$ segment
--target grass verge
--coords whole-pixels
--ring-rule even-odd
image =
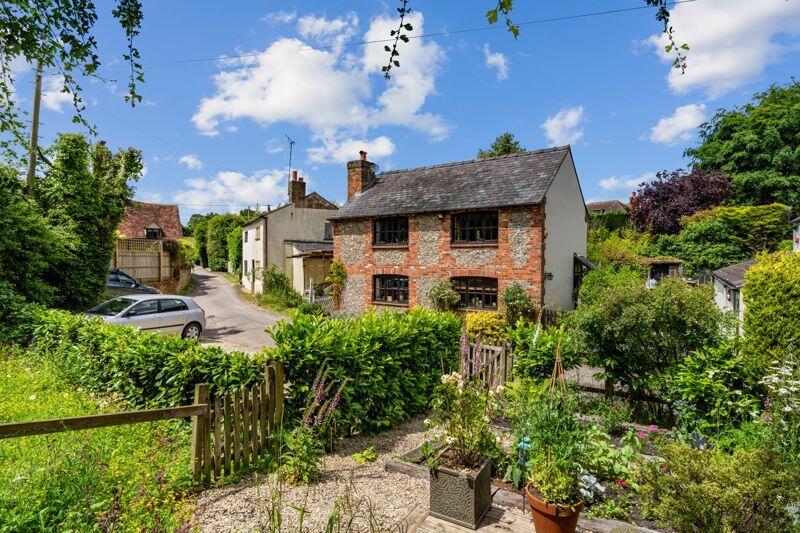
[[[238,275],[231,273],[226,273],[225,278],[233,284],[239,291],[242,298],[263,308],[276,313],[283,314],[288,314],[297,309],[298,301],[302,301],[299,296],[295,297],[291,296],[287,290],[275,290],[264,293],[255,294],[242,290],[241,284]]]
[[[86,530],[121,531],[184,531],[192,528],[194,512],[189,467],[189,425],[181,421],[168,421],[10,439],[0,441],[0,532]],[[28,363],[20,350],[0,345],[0,422],[58,418],[124,410],[125,406],[112,400],[100,399],[60,383],[49,368]]]

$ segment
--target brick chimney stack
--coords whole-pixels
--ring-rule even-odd
[[[376,166],[374,163],[367,161],[366,157],[367,153],[362,150],[359,153],[360,157],[358,160],[347,162],[348,178],[348,202],[360,194],[367,188],[369,184],[375,177],[375,172]]]
[[[302,177],[298,179],[297,171],[293,169],[288,186],[289,203],[295,203],[300,202],[305,199],[306,193],[306,183]]]

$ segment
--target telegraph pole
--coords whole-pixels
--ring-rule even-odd
[[[37,62],[35,84],[30,142],[27,178],[27,190],[29,195],[32,195],[35,187],[35,173],[37,161],[39,116],[41,96],[42,72],[42,67],[41,62]]]

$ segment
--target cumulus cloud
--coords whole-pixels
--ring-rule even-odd
[[[541,126],[545,134],[552,146],[571,144],[576,143],[583,135],[583,130],[581,126],[584,119],[584,109],[582,105],[569,108],[563,109],[554,115],[548,117]]]
[[[343,57],[335,50],[310,49],[297,53],[296,49],[309,47],[308,43],[298,39],[281,38],[270,44],[262,55],[226,60],[214,78],[215,94],[202,99],[192,119],[196,128],[205,135],[219,135],[224,123],[247,118],[265,126],[280,122],[289,122],[307,127],[319,145],[308,150],[315,160],[340,160],[342,147],[362,139],[376,146],[374,154],[391,153],[395,147],[387,137],[368,140],[370,130],[382,126],[402,126],[424,133],[434,140],[445,139],[450,131],[441,116],[422,111],[426,100],[435,90],[435,77],[445,56],[437,43],[416,39],[402,45],[402,65],[387,83],[380,75],[388,56],[381,46],[364,46],[361,58],[348,54]],[[332,21],[325,18],[324,24],[319,17],[302,17],[299,29],[306,38],[319,42],[330,34],[326,32]],[[384,39],[396,24],[396,18],[382,16],[372,20],[364,40]],[[421,13],[415,12],[408,18],[416,33],[422,33],[424,21]],[[353,14],[339,20],[348,27],[354,27],[358,20]],[[373,94],[370,83],[379,79],[381,93]],[[356,151],[347,158],[355,158]]]
[[[321,146],[310,148],[308,151],[309,161],[317,163],[343,163],[354,159],[360,150],[366,151],[371,159],[381,159],[394,153],[395,146],[391,139],[385,136],[380,136],[372,140],[362,138],[358,139],[349,138],[345,139],[327,138],[323,138]]]
[[[71,95],[62,91],[64,84],[64,77],[60,75],[52,76],[43,77],[41,100],[42,105],[46,108],[58,112],[62,112],[64,106],[72,103],[73,99]]]
[[[509,74],[509,61],[506,55],[499,52],[491,52],[488,42],[483,48],[485,59],[485,63],[487,67],[496,71],[498,82],[507,79]]]
[[[333,19],[329,19],[324,16],[308,15],[298,18],[298,32],[301,37],[312,40],[320,44],[327,45],[332,45],[337,48],[348,41],[357,33],[359,20],[356,12],[349,12],[343,17],[338,17]]]
[[[179,158],[178,162],[186,167],[194,170],[198,170],[202,169],[204,165],[200,159],[194,154],[187,154]]]
[[[781,0],[705,0],[701,2],[680,4],[671,8],[670,24],[674,27],[676,42],[689,44],[690,49],[687,53],[688,66],[684,75],[677,69],[671,68],[667,78],[670,88],[677,93],[683,93],[696,88],[704,89],[710,97],[715,98],[740,86],[761,74],[767,64],[775,60],[788,50],[776,39],[780,35],[800,36],[800,2]],[[647,42],[655,47],[657,54],[666,62],[672,62],[674,55],[664,51],[666,37],[660,34],[650,36]]]
[[[650,140],[656,143],[660,143],[669,145],[674,144],[679,141],[687,141],[692,138],[697,127],[706,121],[705,104],[691,104],[676,108],[675,112],[670,116],[661,118],[655,126],[651,128]]]
[[[657,175],[653,172],[644,172],[641,176],[637,177],[626,176],[618,177],[613,176],[608,178],[602,179],[600,183],[601,188],[605,190],[632,190],[636,188],[641,184],[651,181]]]
[[[225,171],[219,172],[212,178],[194,178],[185,180],[186,188],[178,193],[173,197],[175,202],[186,205],[188,211],[202,211],[207,210],[208,206],[230,205],[230,211],[238,211],[242,205],[253,204],[278,204],[286,201],[285,195],[286,171],[282,169],[262,169],[254,172],[250,175],[235,171]]]

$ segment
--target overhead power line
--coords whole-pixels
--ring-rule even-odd
[[[233,59],[292,53],[298,53],[308,51],[360,46],[393,42],[395,37],[383,39],[358,41],[332,45],[308,46],[291,50],[256,52],[245,54],[176,60],[172,63],[191,63],[228,60]],[[513,24],[517,26],[524,26],[580,19],[598,16],[603,16],[652,9],[657,6],[641,5],[633,7],[608,10],[525,21]],[[408,35],[409,39],[417,39],[456,35],[465,33],[503,29],[507,27],[499,25],[489,25],[485,26],[415,35]],[[680,4],[693,3],[700,0],[676,0],[667,4],[669,8]]]

